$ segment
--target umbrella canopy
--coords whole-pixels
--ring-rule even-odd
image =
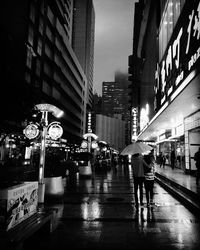
[[[129,155],[129,154],[131,155],[139,153],[144,153],[148,151],[151,151],[153,148],[150,146],[142,142],[132,142],[134,143],[130,144],[124,148],[120,154],[123,155]]]

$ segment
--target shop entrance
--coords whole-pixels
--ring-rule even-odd
[[[189,141],[190,157],[190,164],[191,168],[190,168],[192,172],[197,170],[196,169],[194,158],[194,155],[198,150],[200,146],[200,127],[194,129],[189,131]]]

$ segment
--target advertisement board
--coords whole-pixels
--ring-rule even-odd
[[[26,182],[21,184],[13,186],[3,189],[0,190],[0,229],[6,230],[6,231],[12,228],[33,214],[37,211],[38,201],[38,182]]]

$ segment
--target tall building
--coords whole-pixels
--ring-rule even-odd
[[[84,71],[87,78],[86,93],[86,101],[90,110],[92,106],[93,90],[93,76],[94,54],[94,48],[95,26],[95,14],[92,0],[74,0],[74,11],[72,39],[72,46],[75,53]]]
[[[186,173],[195,173],[196,169],[194,158],[194,154],[198,149],[200,145],[200,86],[199,82],[200,78],[199,33],[199,15],[200,1],[181,0],[173,1],[143,1],[139,0],[139,7],[135,13],[135,21],[134,36],[137,40],[133,48],[133,54],[130,58],[129,65],[131,69],[132,90],[137,86],[139,91],[131,93],[136,102],[132,102],[134,108],[138,109],[138,118],[140,127],[137,136],[138,140],[154,141],[157,156],[161,152],[167,156],[167,164],[170,164],[170,156],[172,151],[175,150],[176,160],[176,167],[181,169]],[[140,65],[140,71],[137,71],[137,65]],[[144,14],[140,15],[141,11]],[[139,84],[137,85],[137,79]]]
[[[117,100],[115,99],[114,98],[114,92],[116,88],[117,84],[116,82],[103,82],[102,85],[102,114],[105,115],[109,116],[113,116],[115,112],[114,111],[115,104],[117,104]]]
[[[98,137],[98,140],[107,142],[111,147],[119,151],[121,151],[125,146],[125,121],[122,120],[120,116],[121,115],[115,115],[115,117],[111,117],[100,114],[97,114],[96,117],[96,124],[95,133]]]
[[[154,113],[154,105],[153,107],[154,99],[154,69],[156,65],[156,61],[158,54],[155,49],[155,47],[157,44],[156,31],[157,25],[155,15],[155,8],[150,10],[151,1],[140,1],[135,4],[134,27],[133,34],[134,32],[133,45],[133,52],[131,56],[129,56],[129,72],[130,76],[129,79],[131,83],[130,89],[132,93],[131,97],[132,117],[132,139],[136,139],[136,134],[145,126],[149,119],[153,117]],[[146,37],[153,36],[148,41],[141,35],[145,32]],[[144,14],[147,20],[143,19]],[[155,0],[155,6],[158,5],[159,6]],[[140,115],[146,113],[149,115]]]
[[[1,131],[22,131],[24,122],[30,114],[34,106],[39,103],[49,103],[55,105],[64,111],[64,117],[60,119],[64,132],[63,136],[70,142],[77,142],[81,139],[86,127],[86,104],[87,82],[86,71],[81,61],[72,49],[73,25],[73,18],[74,0],[57,0],[53,1],[47,0],[36,1],[34,0],[17,2],[13,0],[9,0],[2,3],[1,8],[0,22],[1,38],[0,45],[2,66],[1,69],[1,93],[6,99],[0,98],[2,110],[0,127]],[[80,21],[76,20],[76,28]],[[82,34],[87,31],[83,30]]]
[[[124,120],[127,115],[128,109],[128,91],[129,93],[128,86],[129,82],[126,79],[126,75],[121,74],[117,73],[119,74],[115,74],[115,81],[113,82],[103,82],[102,87],[102,113],[108,115],[112,116],[115,114],[122,114],[122,120],[123,118]]]
[[[119,71],[115,71],[115,81],[113,82],[103,82],[102,87],[102,114],[113,117],[116,114],[121,114],[122,118],[126,123],[125,130],[126,130],[125,141],[126,145],[131,143],[130,142],[130,120],[129,99],[129,87],[128,74]]]

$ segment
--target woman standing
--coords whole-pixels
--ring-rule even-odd
[[[144,168],[144,176],[145,178],[144,183],[146,195],[147,205],[148,208],[153,202],[153,190],[154,186],[155,172],[155,161],[154,157],[152,153],[151,153],[145,157],[145,160],[148,165],[149,166],[145,165]]]

